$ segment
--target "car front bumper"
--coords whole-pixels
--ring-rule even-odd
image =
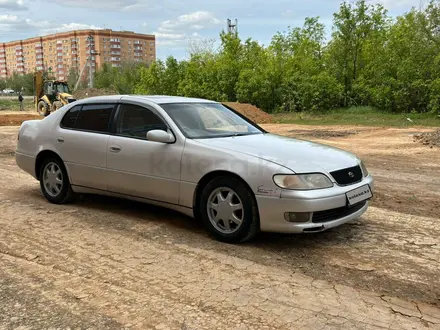
[[[336,227],[358,218],[367,210],[369,203],[367,202],[360,208],[356,208],[353,213],[344,213],[339,217],[330,221],[316,222],[312,222],[312,213],[320,211],[332,210],[342,208],[347,206],[347,198],[345,194],[350,191],[368,184],[373,193],[373,179],[370,175],[360,182],[356,184],[342,187],[338,186],[329,189],[306,191],[291,191],[283,190],[281,197],[274,197],[257,195],[256,198],[258,206],[260,218],[260,230],[266,232],[292,233],[315,232],[319,232]],[[309,222],[287,222],[284,215],[289,212],[306,212],[311,213]]]

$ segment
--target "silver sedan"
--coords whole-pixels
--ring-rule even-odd
[[[26,120],[20,127],[16,151],[16,161],[19,167],[39,180],[43,195],[51,203],[66,203],[72,201],[76,194],[93,193],[126,198],[170,208],[191,216],[200,218],[208,231],[217,239],[227,242],[241,242],[252,238],[260,231],[291,233],[303,233],[320,232],[358,218],[366,211],[373,192],[373,179],[359,158],[348,152],[324,145],[271,134],[226,106],[209,100],[166,96],[118,96],[91,97],[67,105],[42,120]]]

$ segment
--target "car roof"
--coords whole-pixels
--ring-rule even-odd
[[[178,96],[156,95],[107,95],[105,96],[101,96],[91,97],[79,100],[81,103],[94,102],[107,102],[111,101],[115,102],[121,100],[143,101],[147,101],[158,104],[185,103],[217,103],[217,102],[210,100],[198,98],[182,97]]]

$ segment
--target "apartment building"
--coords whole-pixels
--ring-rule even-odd
[[[0,79],[4,79],[16,72],[21,73],[30,73],[40,70],[51,70],[57,79],[65,81],[72,67],[80,71],[87,62],[86,73],[90,63],[94,72],[104,63],[109,63],[116,68],[126,61],[131,61],[149,63],[156,59],[156,44],[154,35],[140,34],[129,31],[114,31],[110,29],[101,30],[79,30],[8,42],[0,44]]]

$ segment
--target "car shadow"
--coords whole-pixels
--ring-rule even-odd
[[[294,250],[320,248],[331,245],[345,245],[352,240],[356,241],[362,233],[363,222],[356,221],[351,224],[348,224],[319,233],[295,234],[261,233],[255,237],[252,241],[243,243],[236,245],[227,244],[216,241],[207,234],[200,220],[191,218],[176,211],[154,205],[118,198],[99,195],[86,194],[81,196],[73,203],[78,207],[84,209],[110,212],[120,217],[128,217],[132,220],[142,223],[146,222],[161,226],[171,238],[175,236],[181,241],[186,237],[185,244],[198,246],[202,243],[199,239],[194,243],[194,234],[207,239],[203,244],[218,248],[218,244],[226,245],[230,248],[234,246],[263,248],[279,252],[284,249],[287,252]],[[112,222],[111,217],[102,220],[108,222]],[[173,232],[173,228],[178,228],[179,232]]]

